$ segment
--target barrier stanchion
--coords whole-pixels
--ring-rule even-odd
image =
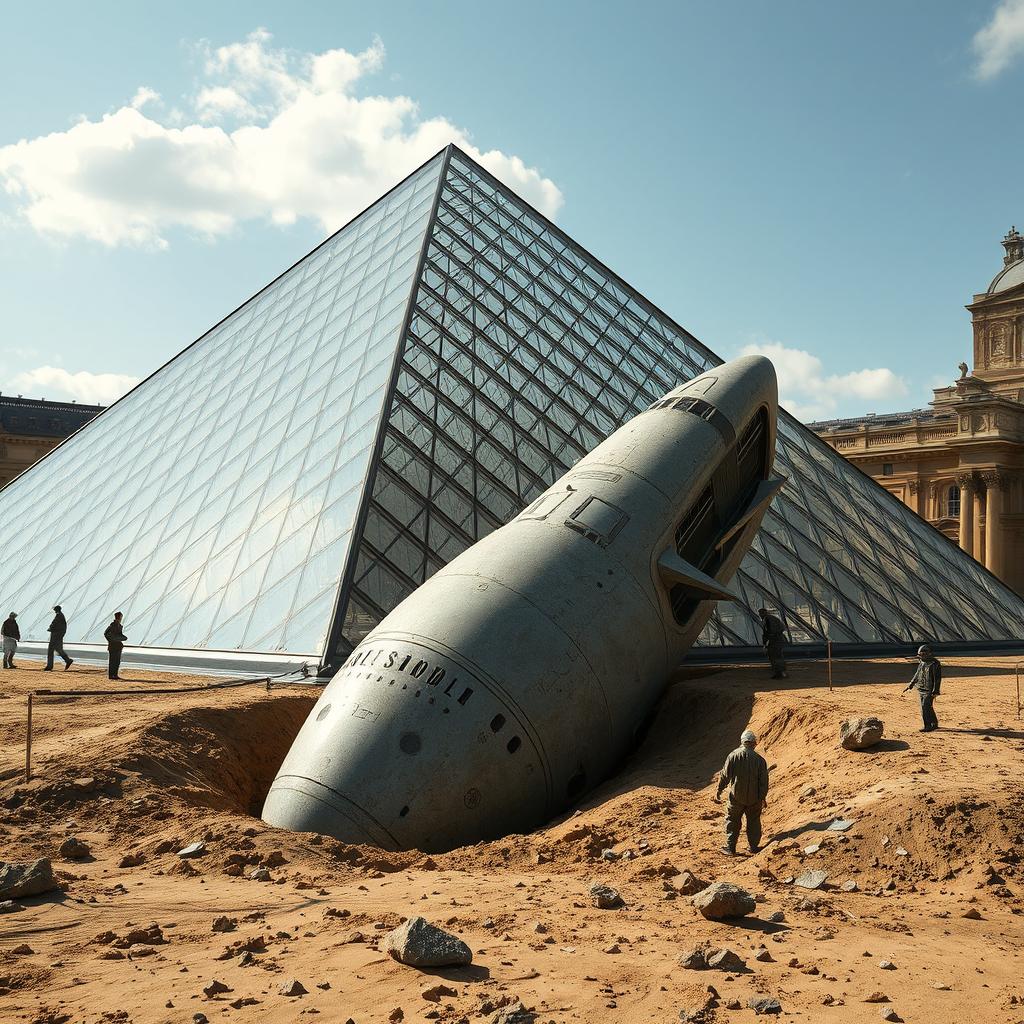
[[[33,695],[30,691],[27,700],[26,746],[25,761],[25,780],[27,784],[31,779],[31,762],[32,740],[33,700]]]
[[[827,641],[827,658],[828,680],[829,690],[831,693],[833,689],[832,676],[832,642],[829,638]]]
[[[1022,710],[1020,691],[1020,670],[1021,666],[1024,662],[1018,661],[1015,667],[1016,689],[1017,719],[1021,720],[1021,708]]]

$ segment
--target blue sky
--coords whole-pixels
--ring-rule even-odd
[[[776,356],[788,405],[805,418],[923,405],[970,354],[969,316],[962,307],[1001,267],[1000,239],[1012,222],[1024,222],[1022,103],[1024,96],[1024,0],[935,0],[897,3],[740,2],[703,3],[332,3],[180,3],[158,10],[110,3],[8,6],[0,52],[0,125],[0,391],[105,402],[172,356],[446,141],[463,143],[622,276],[725,357],[756,346]]]

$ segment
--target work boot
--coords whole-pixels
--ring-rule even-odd
[[[727,845],[723,845],[719,850],[730,857],[736,855],[735,849]]]
[[[750,853],[753,855],[759,853],[763,847],[759,846],[750,846]]]
[[[52,666],[43,666],[45,667],[41,670],[44,671],[52,671]]]
[[[69,669],[74,662],[73,658],[68,660],[65,664],[65,671]]]

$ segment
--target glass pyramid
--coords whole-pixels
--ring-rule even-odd
[[[96,641],[113,609],[123,608],[132,645],[306,655],[333,666],[396,604],[451,558],[511,518],[608,434],[680,383],[721,360],[455,147],[450,146],[0,493],[0,549],[5,553],[7,603],[36,636],[60,602],[71,622],[68,640]],[[781,413],[776,467],[788,477],[736,579],[744,602],[719,605],[699,643],[736,648],[759,644],[758,606],[783,610],[793,644],[887,644],[921,641],[1000,641],[1015,638],[1024,602],[932,528],[789,416]]]

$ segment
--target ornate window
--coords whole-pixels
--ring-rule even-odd
[[[955,484],[951,484],[946,493],[945,509],[940,509],[940,516],[944,514],[949,517],[959,517],[960,513],[961,497],[960,488]]]

